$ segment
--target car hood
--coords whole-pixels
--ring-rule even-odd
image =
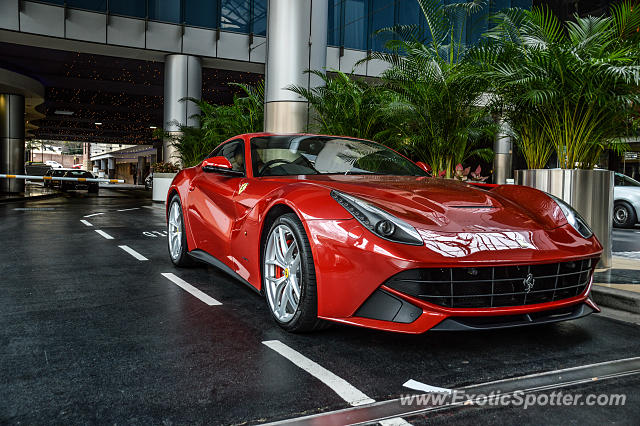
[[[418,229],[431,230],[442,232],[485,232],[530,231],[555,228],[528,210],[512,201],[492,192],[458,181],[435,178],[408,176],[332,175],[319,176],[305,176],[304,180],[353,195],[369,202],[406,221]]]

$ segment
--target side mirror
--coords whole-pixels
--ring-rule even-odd
[[[431,173],[432,170],[431,169],[427,164],[421,161],[417,161],[419,162],[416,162],[416,165],[426,172],[429,173]]]
[[[206,158],[201,164],[202,170],[206,172],[210,172],[226,174],[233,175],[243,175],[243,173],[239,171],[233,170],[232,165],[226,157],[222,156],[215,156],[217,157]]]

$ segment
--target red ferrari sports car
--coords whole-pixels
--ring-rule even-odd
[[[461,182],[429,177],[422,164],[417,164],[379,143],[351,138],[306,134],[284,135],[264,134],[242,134],[221,144],[200,165],[182,170],[171,183],[167,200],[168,246],[172,262],[180,267],[196,260],[211,263],[263,295],[274,320],[287,331],[310,331],[330,321],[404,333],[422,333],[428,330],[462,330],[522,326],[577,318],[599,310],[589,298],[593,272],[603,249],[583,219],[566,203],[534,188],[512,185],[477,186]]]

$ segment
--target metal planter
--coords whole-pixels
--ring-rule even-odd
[[[529,186],[544,191],[564,200],[576,209],[587,222],[603,246],[603,253],[598,267],[610,269],[612,260],[612,225],[614,172],[606,170],[558,169],[532,169],[530,170],[515,170],[515,184]]]

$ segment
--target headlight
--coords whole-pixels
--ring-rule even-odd
[[[592,231],[585,221],[579,214],[576,210],[575,210],[568,204],[562,200],[550,194],[548,194],[558,205],[561,209],[565,216],[569,224],[579,233],[585,238],[589,238],[593,235]]]
[[[400,219],[365,201],[344,193],[332,189],[331,196],[360,222],[364,226],[370,231],[384,239],[395,242],[413,245],[423,245],[423,241],[420,235],[415,228]]]

